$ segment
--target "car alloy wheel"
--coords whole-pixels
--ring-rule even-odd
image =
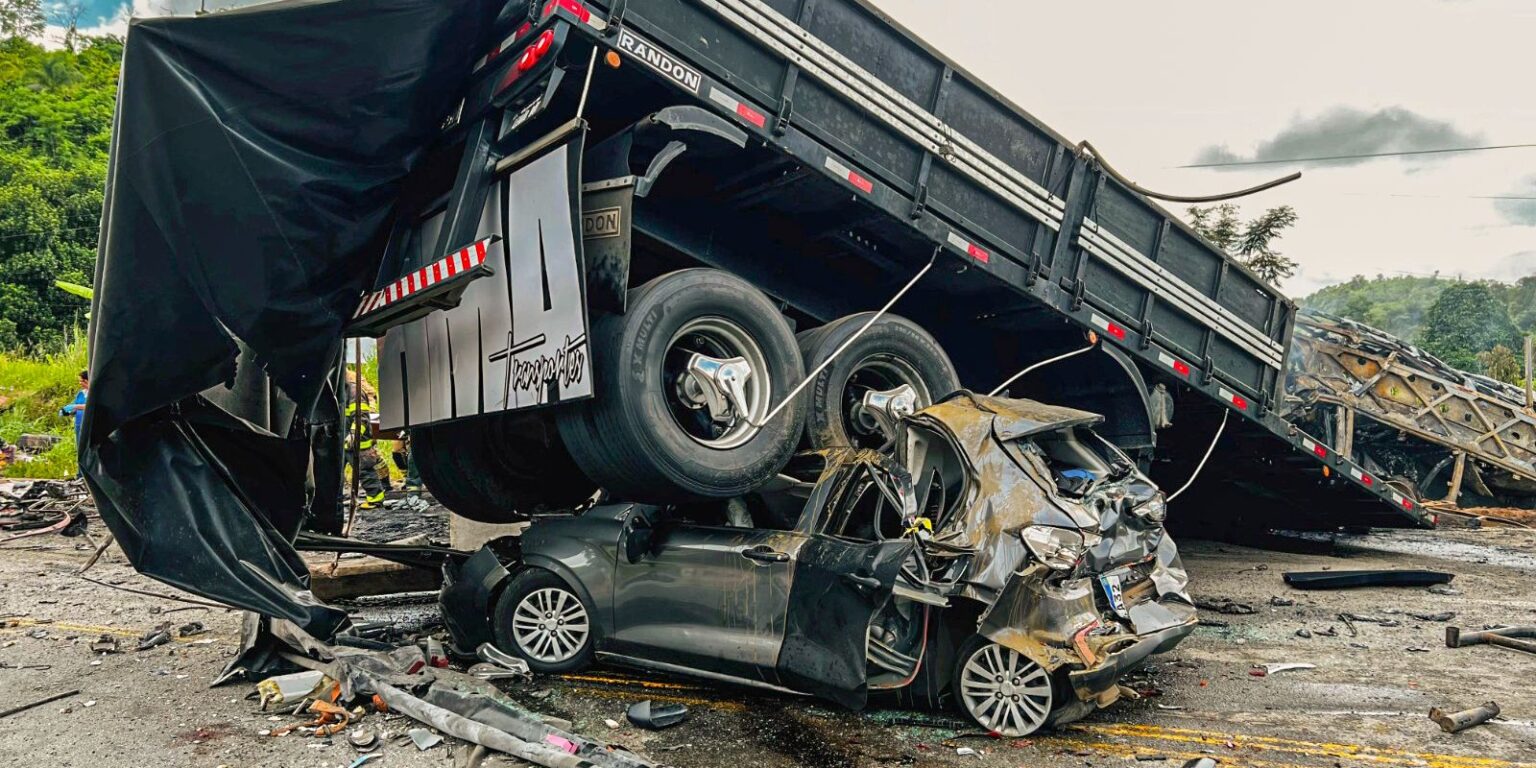
[[[577,596],[562,588],[546,587],[529,592],[515,607],[512,618],[512,635],[519,649],[530,658],[549,664],[559,664],[576,657],[585,647],[591,630],[587,612]]]
[[[1006,737],[1020,737],[1034,732],[1045,724],[1053,708],[1053,690],[1049,674],[1040,665],[1014,650],[989,642],[978,645],[963,661],[959,677],[960,699],[968,714],[981,725]]]

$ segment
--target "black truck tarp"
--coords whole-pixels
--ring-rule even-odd
[[[92,384],[79,458],[104,520],[139,572],[218,601],[293,621],[319,637],[329,636],[346,618],[309,594],[307,570],[290,543],[310,505],[334,505],[340,482],[337,405],[331,382],[340,353],[342,326],[376,276],[380,249],[402,178],[420,157],[457,99],[476,52],[483,50],[501,4],[478,0],[291,0],[203,16],[134,20],[127,37],[105,199],[90,337]]]

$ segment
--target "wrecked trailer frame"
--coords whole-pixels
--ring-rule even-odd
[[[838,449],[803,455],[796,477],[823,466],[814,483],[789,478],[745,503],[747,520],[725,509],[611,504],[564,516],[539,517],[519,539],[517,552],[499,556],[488,547],[447,570],[440,604],[459,651],[493,639],[540,671],[577,670],[590,659],[816,696],[857,708],[873,693],[918,688],[906,695],[935,704],[953,700],[983,726],[1010,736],[1078,718],[1119,698],[1119,677],[1188,636],[1197,621],[1176,547],[1163,528],[1164,498],[1125,456],[1090,430],[1101,417],[1072,409],[961,392],[904,420],[892,456],[865,449]],[[562,610],[538,601],[551,590],[567,592],[580,606],[581,643],[550,655]],[[939,666],[939,682],[920,670]],[[954,659],[936,650],[959,646]]]
[[[1310,310],[1298,316],[1287,383],[1289,420],[1307,426],[1335,451],[1362,463],[1404,494],[1426,499],[1443,494],[1444,501],[1455,506],[1465,492],[1497,506],[1529,506],[1536,502],[1536,417],[1519,388],[1454,369],[1417,347],[1361,323]]]

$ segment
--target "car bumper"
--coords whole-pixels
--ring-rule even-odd
[[[1171,626],[1141,636],[1133,643],[1103,657],[1092,667],[1082,670],[1070,672],[1068,678],[1079,699],[1086,700],[1098,699],[1115,690],[1121,677],[1137,668],[1151,656],[1169,650],[1192,632],[1197,622],[1192,620],[1187,623]]]

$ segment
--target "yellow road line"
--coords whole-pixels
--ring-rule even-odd
[[[0,630],[0,634],[13,634],[24,629],[38,627],[73,632],[103,634],[136,639],[142,636],[146,630],[138,630],[104,626],[55,621],[46,621],[19,617],[0,619],[7,626]],[[171,637],[174,642],[186,644],[206,639],[214,639],[222,642],[229,641],[230,638],[206,633],[190,637]]]
[[[629,691],[607,686],[593,686],[577,684],[570,688],[602,697],[630,700],[652,699],[658,701],[681,703],[691,706],[712,708],[724,711],[740,712],[746,710],[747,706],[740,702],[721,700],[699,697]]]
[[[1204,746],[1224,744],[1230,741],[1239,749],[1291,754],[1310,757],[1343,758],[1388,765],[1440,768],[1536,768],[1536,764],[1481,757],[1424,752],[1342,743],[1318,742],[1226,732],[1209,731],[1181,728],[1126,724],[1099,725],[1079,724],[1068,726],[1069,730],[1099,736],[1118,736],[1166,742],[1197,744]]]
[[[1069,751],[1086,750],[1131,761],[1138,756],[1155,756],[1167,759],[1188,761],[1203,758],[1213,758],[1224,764],[1240,765],[1244,768],[1298,768],[1295,762],[1276,762],[1268,760],[1255,759],[1246,754],[1240,756],[1229,750],[1222,753],[1202,751],[1198,752],[1158,747],[1140,747],[1133,745],[1094,741],[1084,741],[1058,737],[1047,737],[1037,741],[1035,746]]]
[[[701,691],[706,691],[711,689],[701,686],[649,680],[641,678],[619,677],[586,673],[588,674],[563,674],[558,676],[561,680],[588,682],[608,685],[633,686],[661,689]]]

